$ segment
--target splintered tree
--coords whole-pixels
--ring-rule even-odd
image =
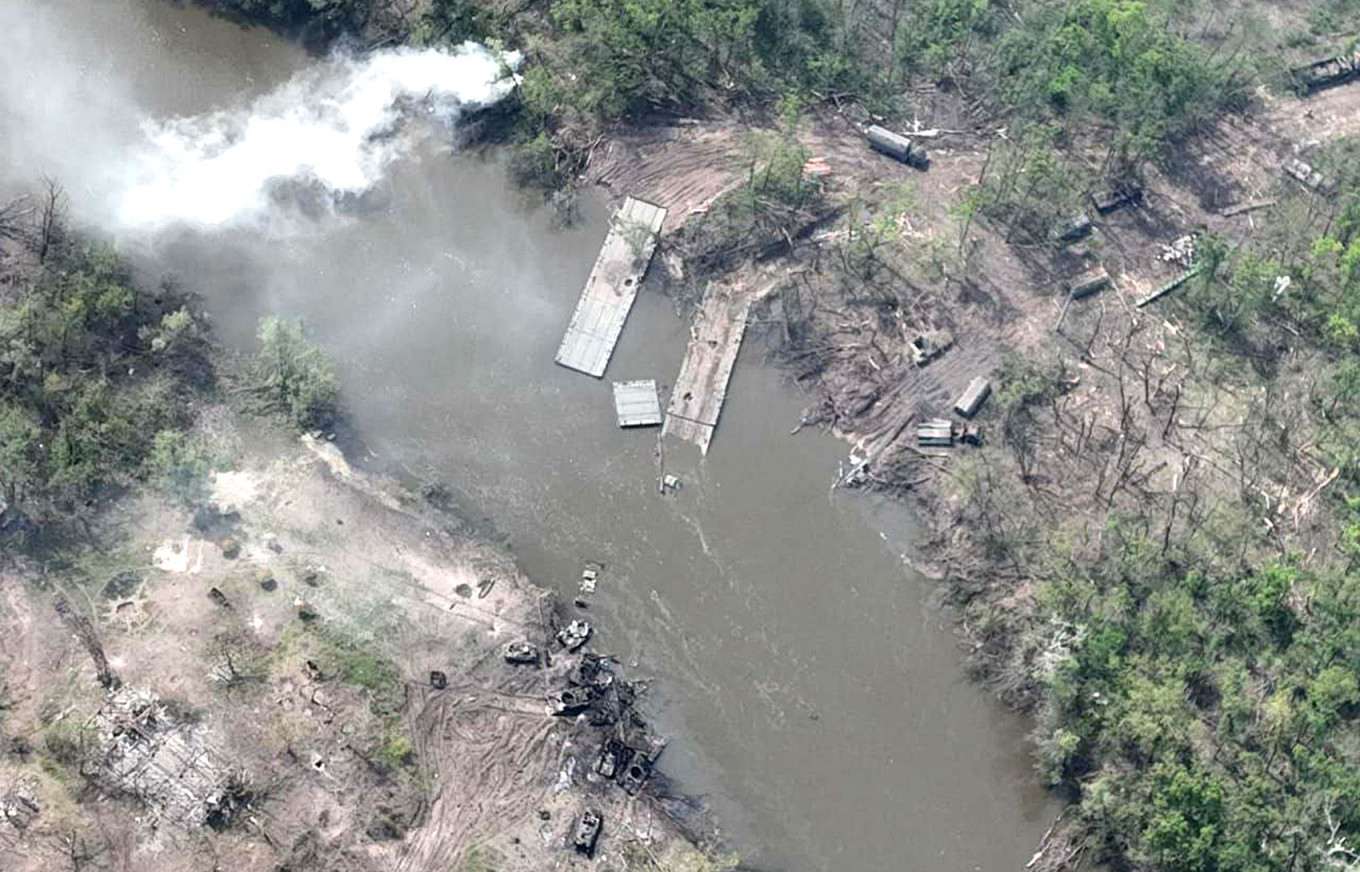
[[[68,627],[76,636],[86,649],[94,663],[99,683],[108,691],[112,692],[120,687],[121,681],[111,667],[97,634],[89,619],[78,611],[63,597],[59,597],[54,604],[54,609]]]

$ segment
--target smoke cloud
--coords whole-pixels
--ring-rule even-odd
[[[134,160],[130,185],[114,202],[114,222],[126,229],[154,230],[178,223],[207,228],[263,222],[282,183],[300,183],[331,195],[360,194],[375,186],[390,165],[409,151],[415,134],[402,123],[415,112],[451,124],[467,109],[488,106],[505,97],[515,86],[519,54],[498,54],[470,42],[455,51],[396,49],[356,58],[338,57],[300,72],[282,86],[242,108],[143,124],[146,144]]]
[[[153,236],[172,227],[266,229],[273,233],[308,226],[280,204],[284,201],[323,208],[371,189],[432,130],[446,129],[470,109],[492,105],[515,88],[519,54],[494,52],[473,42],[449,51],[396,48],[358,56],[339,55],[320,61],[261,45],[270,42],[269,34],[212,26],[198,10],[179,11],[141,0],[0,0],[0,32],[7,36],[0,58],[0,199],[30,187],[46,174],[69,190],[75,219],[121,238]],[[201,34],[180,33],[180,19],[201,28]],[[291,66],[296,71],[287,79],[268,78]]]

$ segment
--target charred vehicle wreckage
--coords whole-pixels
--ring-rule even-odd
[[[550,694],[550,706],[553,714],[563,717],[580,717],[591,727],[604,733],[592,766],[593,772],[604,779],[615,781],[630,794],[636,794],[651,776],[653,767],[667,741],[653,733],[634,707],[642,687],[640,683],[620,680],[614,673],[607,658],[587,652],[566,672],[566,685]]]
[[[590,623],[577,619],[562,625],[553,636],[555,650],[546,650],[526,640],[509,641],[502,649],[503,660],[514,668],[530,668],[549,678],[548,709],[553,716],[572,719],[592,737],[573,771],[586,773],[587,780],[606,787],[612,783],[634,797],[653,780],[655,766],[668,741],[651,730],[636,706],[646,682],[624,680],[616,671],[617,662],[606,656],[582,649],[594,633]],[[574,823],[568,840],[577,852],[592,857],[605,822],[600,807],[583,808]]]

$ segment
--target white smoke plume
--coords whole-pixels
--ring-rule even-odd
[[[128,187],[114,198],[114,221],[125,230],[153,231],[176,224],[207,228],[263,223],[273,207],[272,195],[283,182],[320,187],[331,196],[363,193],[376,184],[392,162],[408,152],[412,133],[403,123],[414,110],[449,123],[467,109],[492,105],[514,90],[518,53],[497,53],[471,42],[455,51],[392,49],[356,58],[336,57],[298,73],[288,82],[244,107],[193,117],[143,123],[146,145],[134,154]]]

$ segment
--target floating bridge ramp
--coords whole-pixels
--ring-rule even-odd
[[[599,378],[603,376],[654,252],[668,210],[629,196],[611,220],[611,226],[570,321],[555,358],[559,365]]]
[[[742,289],[714,288],[709,289],[691,326],[691,340],[670,398],[663,432],[698,445],[702,454],[706,455],[726,399],[729,382],[745,332],[752,297]]]

